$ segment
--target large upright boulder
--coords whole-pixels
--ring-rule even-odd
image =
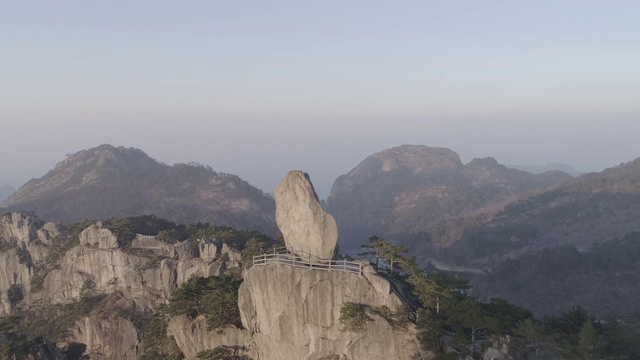
[[[319,259],[330,259],[334,257],[338,236],[337,226],[333,217],[323,210],[308,174],[298,170],[289,172],[281,181],[275,191],[276,213],[276,222],[283,235],[287,248],[301,255]]]

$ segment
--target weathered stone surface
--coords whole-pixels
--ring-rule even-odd
[[[222,244],[221,254],[225,254],[228,256],[228,260],[227,264],[232,266],[235,267],[241,266],[242,259],[242,255],[241,252],[235,249],[230,247],[226,244]]]
[[[16,212],[3,216],[0,222],[0,240],[6,243],[24,242],[36,237],[36,230],[28,217],[25,217],[19,213]]]
[[[192,259],[198,256],[199,251],[197,246],[194,246],[193,242],[186,241],[174,244],[174,252],[172,253],[172,257],[183,261]]]
[[[86,229],[79,235],[80,243],[82,245],[92,247],[96,247],[100,249],[114,249],[118,247],[117,238],[110,230],[103,228],[101,222],[97,222],[96,224],[90,226]]]
[[[211,240],[201,240],[198,245],[199,246],[200,258],[203,260],[212,260],[217,257],[218,253],[219,242]]]
[[[30,289],[30,281],[33,269],[31,264],[25,262],[20,260],[21,258],[18,252],[18,247],[0,252],[0,317],[11,313],[12,307],[8,299],[7,290],[12,286],[19,286],[24,294],[28,293]]]
[[[233,326],[229,326],[219,330],[208,331],[206,322],[204,318],[198,318],[192,321],[186,315],[174,316],[169,320],[168,331],[168,335],[173,335],[178,346],[185,356],[187,360],[195,360],[198,353],[205,350],[214,349],[219,346],[223,346],[228,347],[234,350],[233,356],[246,356],[252,359],[258,359],[255,353],[251,347],[251,338],[248,332],[237,328]]]
[[[7,290],[12,286],[18,286],[26,296],[31,290],[31,280],[35,266],[39,264],[46,259],[50,249],[46,245],[54,242],[59,231],[54,223],[44,223],[36,217],[26,216],[19,213],[13,213],[0,217],[0,243],[4,248],[0,253],[0,316],[10,314],[12,307],[7,297]]]
[[[314,360],[332,356],[354,360],[410,359],[418,350],[414,329],[394,331],[384,319],[374,315],[365,332],[360,334],[342,330],[339,320],[341,306],[346,302],[362,303],[372,307],[385,305],[393,310],[402,304],[400,298],[387,286],[381,284],[386,281],[368,270],[362,278],[357,274],[340,271],[324,271],[303,269],[277,264],[265,266],[255,266],[245,272],[245,280],[239,291],[239,305],[243,326],[251,332],[260,359],[279,360]],[[378,285],[372,287],[372,280]]]
[[[115,237],[107,230],[96,224],[84,230],[80,237],[83,244],[98,244],[94,246],[76,246],[65,253],[59,267],[46,275],[43,285],[43,290],[39,295],[44,303],[69,303],[79,298],[82,285],[87,281],[95,282],[95,292],[103,293],[121,292],[135,302],[136,306],[145,309],[151,309],[169,299],[174,290],[193,276],[207,277],[220,275],[228,268],[240,266],[237,262],[229,261],[225,264],[212,260],[198,257],[198,247],[192,242],[185,242],[171,245],[158,240],[151,236],[139,236],[131,243],[134,250],[149,250],[155,255],[155,259],[125,252],[117,248],[107,248],[115,242]],[[12,260],[5,261],[17,275],[20,284],[29,284],[31,268],[14,264],[18,261],[14,252],[4,252],[0,256],[10,256]],[[229,254],[230,261],[241,255],[235,250],[222,246],[222,251]],[[0,288],[6,283],[8,287],[13,279],[0,276]],[[165,257],[157,262],[157,257]]]
[[[112,360],[135,359],[139,343],[139,336],[138,332],[134,326],[129,320],[118,317],[112,317],[104,319],[94,316],[89,316],[77,321],[70,331],[69,342],[75,342],[85,344],[86,348],[85,354],[91,359],[98,360]]]
[[[169,257],[173,256],[175,250],[173,245],[157,239],[155,236],[143,235],[138,234],[131,244],[131,248],[135,249],[139,249],[152,252],[156,255],[161,256]]]
[[[137,236],[130,249],[117,248],[116,236],[96,223],[81,233],[81,245],[71,248],[61,255],[56,263],[38,274],[43,280],[37,291],[31,291],[36,266],[43,263],[51,251],[61,251],[51,246],[64,239],[58,239],[59,232],[54,223],[46,223],[34,217],[13,213],[0,218],[0,316],[9,315],[13,309],[7,297],[7,290],[12,286],[19,286],[25,297],[19,304],[25,308],[73,303],[79,299],[84,284],[93,283],[92,295],[107,295],[106,299],[94,308],[91,314],[78,320],[69,328],[66,343],[82,343],[87,346],[85,355],[92,359],[135,359],[140,349],[140,329],[136,329],[133,323],[114,314],[115,309],[131,309],[148,313],[160,304],[166,303],[176,289],[193,276],[218,276],[228,269],[241,265],[241,253],[217,241],[201,256],[198,242],[186,241],[172,245],[150,236]],[[225,329],[221,334],[206,331],[206,324],[192,323],[187,319],[189,325],[184,327],[184,333],[177,336],[188,358],[195,359],[195,352],[212,348],[220,344],[237,346],[246,342],[247,333],[234,328]],[[237,352],[257,359],[250,350]],[[226,254],[224,264],[219,256]]]
[[[301,171],[295,170],[288,173],[282,180],[275,191],[276,211],[276,221],[285,241],[287,248],[305,256],[309,256],[321,259],[332,259],[335,254],[338,236],[337,226],[333,217],[323,210],[308,175]]]

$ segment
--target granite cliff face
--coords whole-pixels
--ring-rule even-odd
[[[9,293],[19,293],[21,298],[30,291],[32,278],[35,267],[42,263],[47,257],[51,246],[55,243],[59,232],[55,224],[51,223],[46,223],[35,217],[26,216],[19,213],[6,214],[0,218],[0,246],[2,250],[0,254],[0,298],[2,305],[0,309],[0,315],[8,315],[15,305],[15,299],[9,299]]]
[[[0,204],[0,211],[32,211],[43,217],[56,222],[67,223],[92,219],[102,219],[152,214],[180,223],[207,222],[239,228],[258,230],[270,234],[275,233],[275,205],[273,199],[235,175],[218,173],[207,167],[200,165],[177,164],[172,166],[159,163],[138,149],[102,145],[95,148],[81,151],[56,164],[54,168],[41,178],[31,180]]]
[[[346,359],[355,360],[410,359],[412,355],[419,353],[418,343],[412,329],[393,330],[386,320],[374,314],[370,315],[372,319],[362,333],[352,332],[343,329],[339,322],[341,306],[348,301],[372,306],[386,306],[392,310],[405,305],[392,290],[389,282],[379,276],[370,267],[366,266],[362,276],[350,272],[302,269],[282,264],[270,264],[265,266],[255,266],[244,273],[245,280],[240,289],[239,302],[243,325],[251,334],[259,359],[278,360]]]
[[[371,309],[382,306],[394,310],[406,307],[394,290],[389,281],[376,274],[366,261],[360,263],[360,270],[356,272],[341,270],[338,262],[332,270],[318,269],[333,258],[338,234],[335,222],[321,207],[307,174],[300,171],[290,171],[284,178],[276,190],[277,221],[289,251],[296,251],[290,255],[317,265],[315,269],[311,266],[298,267],[292,262],[265,257],[265,262],[257,264],[244,272],[244,281],[239,290],[239,306],[243,326],[248,330],[259,359],[279,360],[346,359],[356,360],[409,359],[420,352],[413,326],[394,330],[386,320],[374,313],[363,331],[351,331],[343,327],[340,320],[342,307],[347,303],[361,304]]]
[[[50,332],[35,325],[46,317],[62,316],[56,324],[65,323],[64,327],[54,332],[60,348],[49,355],[37,355],[44,359],[67,359],[64,355],[50,355],[64,350],[65,344],[82,344],[84,353],[92,359],[135,359],[141,354],[145,320],[159,305],[167,303],[174,291],[193,276],[206,277],[221,275],[227,271],[242,266],[240,253],[218,240],[206,239],[186,241],[170,244],[153,236],[139,235],[124,248],[114,234],[100,223],[92,224],[79,233],[76,242],[54,224],[45,222],[31,214],[11,213],[0,217],[0,289],[1,299],[0,316],[28,314],[29,331]],[[179,348],[183,349],[188,359],[194,359],[196,349],[205,350],[216,344],[244,342],[243,333],[239,330],[225,329],[222,337],[205,329],[197,330],[192,320],[178,318],[169,321]],[[182,332],[182,328],[192,328],[192,334]]]

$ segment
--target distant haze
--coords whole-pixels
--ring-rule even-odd
[[[372,153],[405,143],[451,148],[465,163],[476,157],[494,157],[502,164],[543,165],[554,162],[569,164],[581,172],[600,170],[640,157],[640,82],[639,1],[526,2],[462,1],[384,2],[345,1],[255,2],[110,2],[61,0],[54,3],[23,1],[3,4],[0,13],[0,39],[5,54],[0,61],[0,182],[17,187],[30,178],[42,176],[67,154],[106,143],[139,148],[158,160],[169,164],[195,161],[212,167],[217,171],[236,174],[269,193],[289,169],[307,170],[321,198],[326,198],[336,177],[349,171]]]

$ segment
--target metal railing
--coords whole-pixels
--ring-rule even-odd
[[[355,273],[362,277],[362,263],[344,260],[325,260],[314,258],[310,256],[305,257],[302,253],[289,251],[288,248],[275,248],[268,252],[260,255],[253,256],[253,266],[260,266],[270,264],[282,264],[295,267],[315,270],[340,271]]]

